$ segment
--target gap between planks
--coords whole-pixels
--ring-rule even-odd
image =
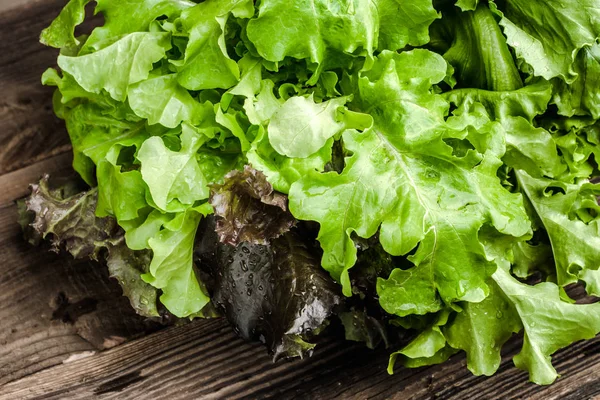
[[[71,147],[67,146],[59,153],[20,169],[0,175],[0,208],[5,207],[11,204],[15,201],[29,194],[29,184],[37,182],[43,174],[47,173],[61,175],[72,173],[72,169],[71,165],[72,161]]]

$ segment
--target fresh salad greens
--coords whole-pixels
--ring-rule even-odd
[[[76,35],[90,0],[70,0],[51,26],[42,32],[41,43],[60,49],[57,65],[44,73],[42,83],[55,87],[55,113],[65,121],[73,146],[74,168],[91,189],[78,194],[72,187],[52,187],[44,177],[23,206],[22,225],[34,243],[46,236],[78,257],[104,258],[137,312],[154,318],[167,312],[181,318],[225,315],[243,337],[263,341],[276,356],[302,356],[312,350],[316,336],[332,323],[344,326],[348,340],[363,341],[372,348],[383,342],[392,348],[389,371],[398,363],[413,367],[443,362],[456,352],[465,351],[471,372],[490,376],[499,368],[502,345],[514,334],[523,332],[523,347],[513,362],[539,384],[550,384],[559,376],[551,364],[551,354],[575,341],[592,338],[600,332],[600,303],[577,304],[564,288],[579,281],[591,297],[600,295],[600,187],[597,183],[600,147],[600,0],[480,0],[257,0],[96,0],[95,11],[103,15],[105,23],[88,34]]]

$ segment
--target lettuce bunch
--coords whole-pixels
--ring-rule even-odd
[[[84,21],[87,0],[71,0],[41,38],[44,44],[61,49],[56,68],[45,71],[42,83],[57,87],[54,100],[55,113],[65,121],[73,146],[74,168],[91,189],[81,193],[40,182],[27,201],[24,226],[34,241],[46,236],[76,256],[104,257],[137,311],[149,317],[168,312],[180,318],[225,314],[242,336],[264,341],[275,355],[301,356],[314,347],[313,339],[334,319],[342,322],[348,339],[397,346],[390,359],[390,372],[397,361],[411,367],[440,363],[461,350],[467,353],[468,368],[475,374],[491,375],[499,368],[501,347],[513,334],[523,332],[523,348],[513,361],[537,383],[550,384],[558,376],[551,363],[552,353],[576,341],[594,337],[600,330],[600,304],[575,304],[564,288],[582,282],[589,296],[600,296],[600,185],[596,184],[600,143],[600,3],[596,0],[457,0],[256,0],[97,0],[95,11],[104,15],[104,24],[87,35],[75,36],[75,27]]]

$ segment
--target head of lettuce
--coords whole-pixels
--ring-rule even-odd
[[[52,186],[45,177],[23,205],[23,226],[33,242],[45,237],[79,257],[103,258],[138,312],[152,318],[168,312],[182,319],[224,314],[243,337],[262,340],[276,356],[302,356],[312,351],[314,338],[331,323],[343,323],[348,339],[396,346],[389,365],[419,366],[442,362],[459,351],[466,351],[468,368],[475,374],[492,375],[499,367],[501,347],[515,333],[524,332],[522,351],[513,360],[535,383],[548,384],[557,378],[550,355],[575,341],[594,337],[600,330],[600,304],[575,304],[563,288],[580,281],[590,296],[600,296],[600,187],[592,182],[599,174],[600,133],[600,3],[594,0],[563,0],[560,5],[538,0],[479,1],[383,0],[208,0],[195,2],[183,0],[96,1],[95,12],[104,15],[105,24],[80,37],[73,32],[85,19],[86,0],[71,0],[41,36],[42,43],[60,49],[56,69],[47,69],[42,83],[57,87],[53,103],[57,115],[64,120],[73,145],[74,168],[90,188],[84,191]]]

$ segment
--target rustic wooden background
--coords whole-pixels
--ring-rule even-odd
[[[353,344],[328,341],[317,350],[315,356],[304,360],[273,363],[262,346],[249,344],[237,338],[223,320],[208,320],[164,328],[137,317],[130,309],[117,284],[109,279],[103,266],[89,262],[77,262],[28,245],[21,238],[14,201],[27,193],[27,185],[45,173],[70,174],[70,146],[64,127],[51,111],[51,90],[40,85],[40,75],[46,67],[54,64],[56,52],[37,44],[38,34],[60,10],[65,0],[0,0],[0,400],[29,399],[198,399],[274,398],[279,399],[388,399],[583,399],[600,398],[600,338],[576,344],[556,354],[553,363],[563,376],[552,386],[542,387],[529,383],[526,374],[514,368],[510,358],[519,350],[520,338],[514,338],[507,347],[500,371],[493,377],[474,377],[466,370],[464,357],[459,355],[444,365],[414,370],[398,369],[393,377],[386,374],[387,350],[370,351]]]

